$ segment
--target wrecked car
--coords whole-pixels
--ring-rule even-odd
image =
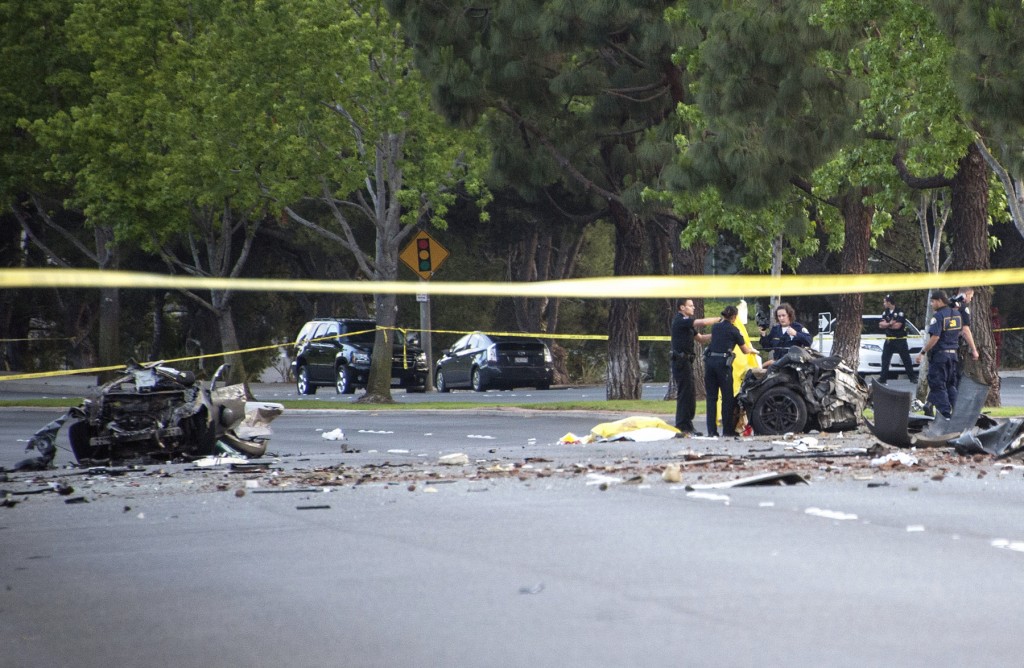
[[[208,385],[197,382],[193,374],[156,363],[145,365],[129,360],[124,373],[98,388],[95,395],[38,431],[29,441],[28,450],[36,450],[40,455],[20,463],[19,468],[49,468],[55,456],[57,435],[62,425],[69,421],[68,438],[79,465],[142,464],[192,460],[219,453],[259,457],[265,453],[271,430],[268,424],[284,411],[281,404],[255,401],[246,383],[216,387],[228,365],[219,367]]]
[[[806,348],[792,347],[784,357],[765,369],[750,369],[744,378],[736,402],[743,408],[755,433],[763,435],[782,434],[816,429],[824,431],[841,431],[855,429],[868,397],[868,389],[862,378],[838,356],[824,356],[817,352]]]

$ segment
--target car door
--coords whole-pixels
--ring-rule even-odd
[[[451,387],[460,386],[467,386],[469,382],[469,365],[470,359],[466,356],[469,349],[469,342],[473,335],[466,335],[455,342],[446,354],[446,358],[443,362],[441,367],[447,384]]]
[[[319,339],[313,343],[315,352],[311,367],[311,377],[318,382],[331,383],[334,379],[334,361],[337,348],[337,335],[341,332],[337,322],[327,322],[318,327],[315,338]]]

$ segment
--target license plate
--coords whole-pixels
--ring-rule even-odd
[[[394,385],[398,385],[401,383],[401,379],[396,377],[392,377],[394,378],[391,378],[391,384]]]
[[[529,361],[528,357],[515,357],[514,359],[515,363],[525,364]]]

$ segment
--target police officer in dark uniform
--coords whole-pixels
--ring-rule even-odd
[[[722,412],[723,434],[727,437],[739,435],[735,432],[735,424],[732,418],[735,404],[735,394],[733,390],[733,382],[732,361],[735,347],[739,346],[744,354],[753,354],[754,350],[745,340],[735,323],[739,311],[734,305],[729,305],[721,312],[722,320],[712,326],[709,345],[705,352],[705,382],[707,413],[706,417],[709,436],[718,436],[717,424],[718,398],[719,390],[722,395]]]
[[[893,295],[885,295],[883,302],[884,307],[878,327],[887,335],[882,349],[881,362],[881,370],[879,383],[886,384],[889,377],[889,369],[892,356],[897,354],[902,362],[909,380],[916,384],[918,380],[918,376],[914,369],[908,347],[906,321],[904,312],[896,306]],[[894,372],[891,377],[895,378],[898,374]]]
[[[950,418],[957,398],[958,360],[958,345],[963,325],[962,317],[959,310],[948,304],[946,293],[942,290],[932,290],[930,298],[934,313],[927,329],[930,338],[916,357],[918,364],[927,353],[929,359],[928,380],[929,389],[928,402],[946,418]]]
[[[694,319],[695,307],[692,299],[684,298],[676,301],[677,311],[671,323],[671,352],[672,372],[677,388],[675,427],[685,434],[701,435],[695,428],[692,421],[695,415],[696,403],[693,369],[692,364],[695,357],[694,339],[704,344],[710,341],[710,335],[697,333],[695,328],[719,322],[720,318],[710,318]]]

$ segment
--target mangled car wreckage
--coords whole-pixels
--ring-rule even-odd
[[[765,435],[807,431],[813,429],[825,431],[842,431],[855,429],[868,398],[867,385],[839,356],[823,356],[815,351],[793,346],[784,357],[765,369],[752,369],[745,375],[736,400],[745,411],[755,433]]]
[[[19,468],[50,468],[56,453],[56,439],[62,425],[69,421],[68,438],[79,465],[141,464],[192,460],[219,453],[259,457],[265,453],[271,431],[268,424],[284,410],[282,404],[255,401],[246,384],[216,387],[227,366],[222,365],[205,388],[193,375],[158,363],[143,365],[130,361],[121,375],[98,389],[95,395],[38,431],[30,440],[28,449],[38,451],[38,456],[20,463]]]

